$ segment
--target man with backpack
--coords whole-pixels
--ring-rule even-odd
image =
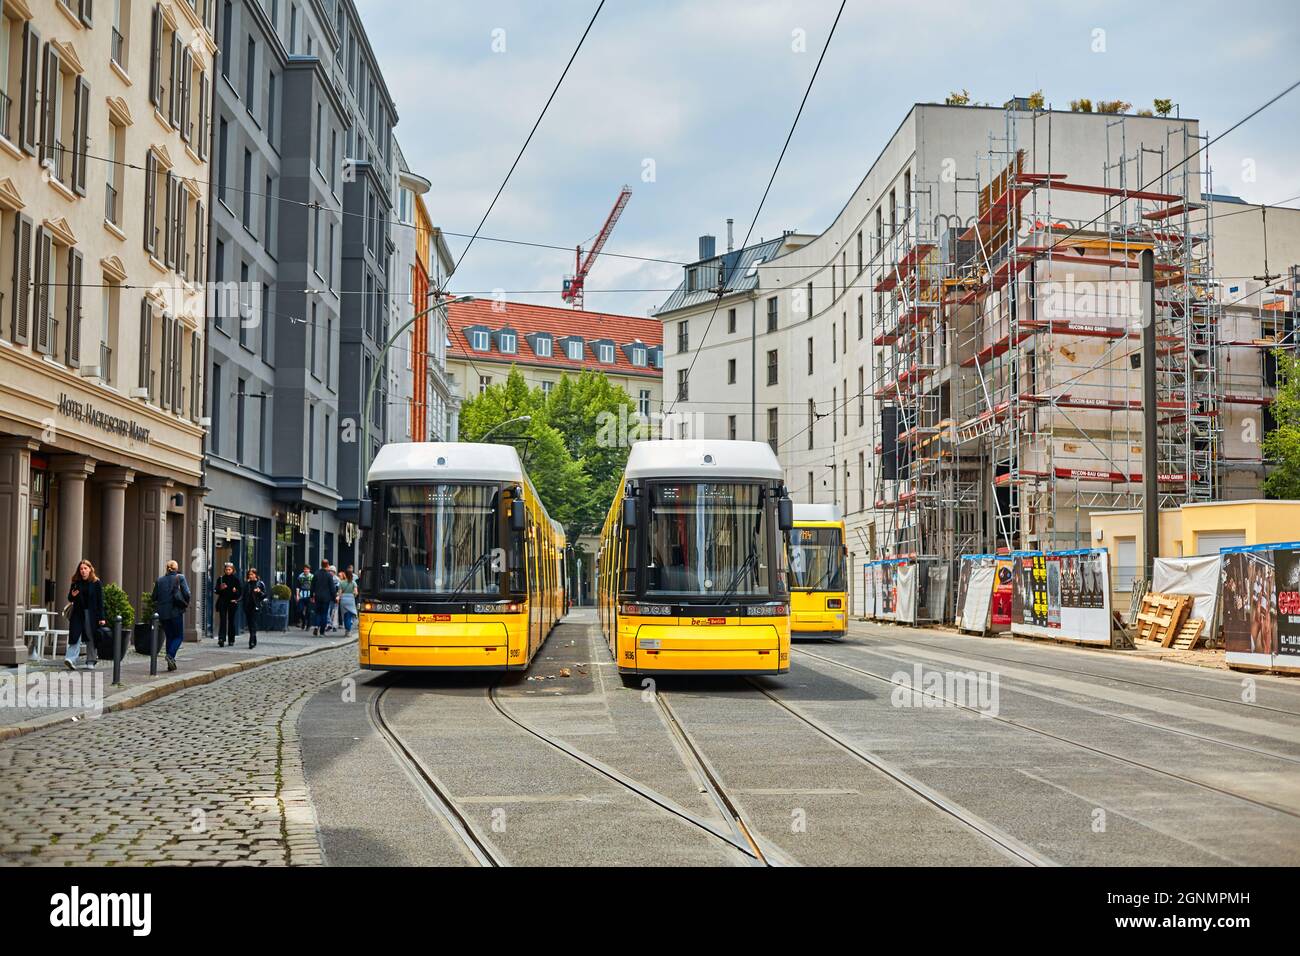
[[[191,601],[191,593],[189,585],[175,560],[169,560],[166,565],[166,572],[156,581],[152,594],[154,605],[166,637],[166,664],[169,671],[177,670],[176,656],[183,641],[183,616]]]
[[[304,631],[311,626],[311,604],[313,577],[309,565],[304,564],[301,571],[295,580],[295,593],[299,627]]]

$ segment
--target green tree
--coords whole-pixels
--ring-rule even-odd
[[[1274,466],[1264,482],[1267,496],[1278,499],[1300,499],[1300,357],[1292,356],[1281,350],[1275,350],[1274,355],[1277,365],[1278,394],[1271,407],[1276,427],[1263,438],[1262,446],[1264,455]]]
[[[956,105],[960,106],[969,105],[970,101],[970,95],[968,91],[964,89],[959,92],[955,91],[950,93],[945,99],[945,105]]]
[[[1174,105],[1171,99],[1154,98],[1153,103],[1154,109],[1156,113],[1163,117],[1169,115],[1172,110]]]

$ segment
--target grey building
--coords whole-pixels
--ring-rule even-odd
[[[372,344],[380,328],[364,329],[364,316],[381,304],[387,288],[383,268],[388,239],[385,223],[365,219],[367,202],[387,218],[387,151],[372,144],[388,142],[395,114],[351,0],[221,0],[217,15],[218,65],[213,97],[210,277],[212,285],[208,343],[207,519],[212,563],[259,568],[266,580],[288,583],[303,563],[350,562],[357,491],[355,442],[359,440],[357,345]],[[352,442],[350,460],[341,453]]]

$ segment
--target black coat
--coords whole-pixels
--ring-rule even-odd
[[[243,589],[240,580],[236,574],[224,574],[218,578],[215,584],[216,604],[218,610],[233,606],[238,602]]]
[[[328,603],[334,600],[338,592],[338,586],[332,574],[324,568],[316,572],[312,582],[311,594],[316,603]]]
[[[241,598],[245,616],[256,615],[261,609],[267,597],[266,583],[260,579],[255,582],[245,582]]]
[[[86,620],[86,612],[89,611],[90,625],[92,629],[98,626],[100,621],[106,620],[106,615],[103,597],[103,585],[99,580],[87,581],[77,580],[71,584],[68,595],[68,601],[72,603],[71,618],[80,626]]]

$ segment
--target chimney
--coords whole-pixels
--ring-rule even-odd
[[[727,228],[727,252],[732,252],[734,248],[733,231],[733,225],[734,221],[731,217],[726,220]]]
[[[703,261],[714,257],[716,250],[715,244],[716,242],[715,237],[711,235],[703,235],[699,237],[699,260]]]

